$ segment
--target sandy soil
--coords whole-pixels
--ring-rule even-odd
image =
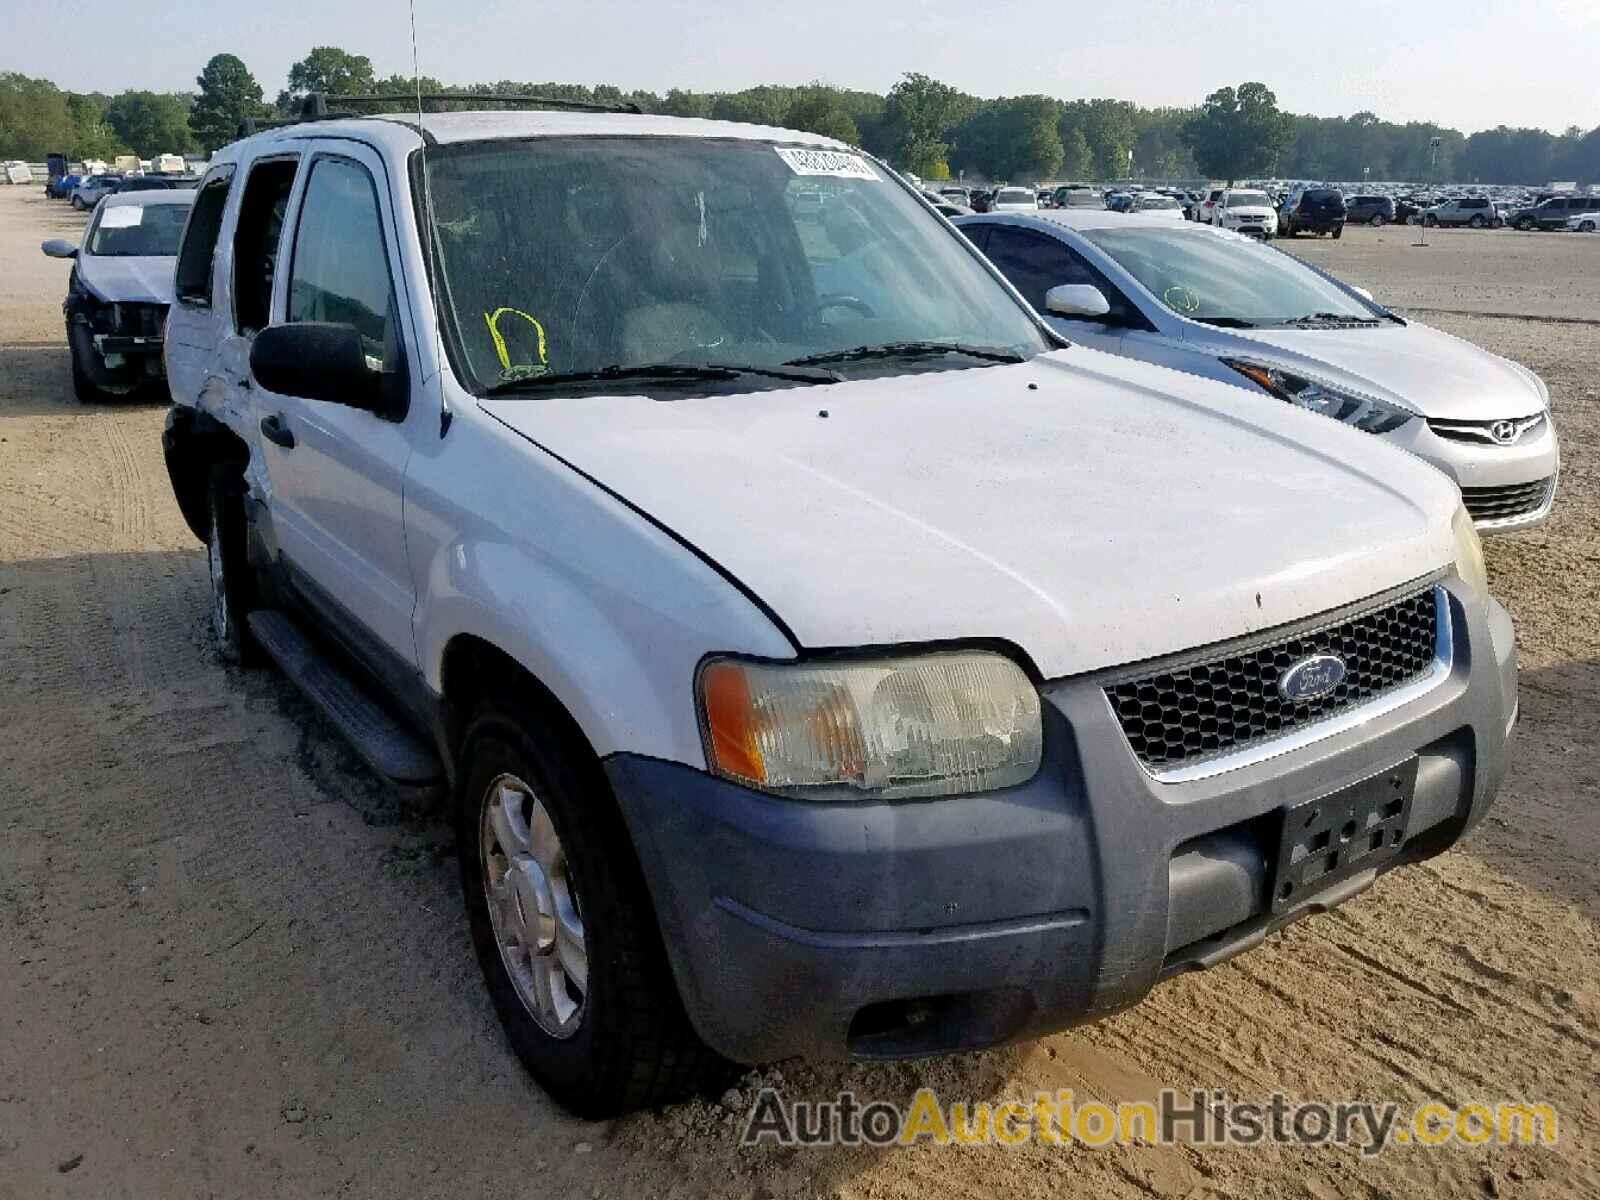
[[[37,253],[37,242],[80,223],[33,188],[0,189],[0,928],[0,1197],[585,1196],[1107,1197],[1600,1196],[1600,868],[1600,626],[1591,611],[1600,577],[1600,328],[1464,316],[1433,318],[1452,331],[1528,363],[1548,379],[1567,457],[1562,496],[1547,528],[1491,545],[1492,574],[1522,633],[1524,722],[1516,767],[1493,818],[1454,853],[1391,877],[1336,914],[1299,924],[1240,961],[1162,986],[1142,1007],[1093,1027],[994,1052],[888,1067],[780,1064],[788,1096],[822,1098],[841,1088],[898,1101],[931,1084],[949,1101],[1072,1087],[1080,1098],[1142,1098],[1169,1084],[1262,1099],[1276,1087],[1306,1099],[1550,1100],[1564,1117],[1555,1149],[1401,1149],[1369,1161],[1346,1149],[1267,1148],[740,1150],[733,1113],[701,1103],[596,1126],[565,1118],[530,1083],[500,1037],[467,945],[447,824],[393,802],[274,673],[237,673],[215,659],[203,629],[205,566],[171,499],[159,452],[160,406],[79,407],[72,398],[59,307],[68,268]],[[1595,313],[1600,237],[1434,233],[1430,250],[1408,248],[1414,232],[1353,230],[1340,244],[1304,242],[1299,249],[1396,301],[1437,309]]]

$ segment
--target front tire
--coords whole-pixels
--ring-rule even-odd
[[[1373,216],[1370,220],[1370,224],[1376,228],[1382,228],[1387,222],[1387,218],[1381,213]]]
[[[1423,218],[1423,225],[1428,228],[1434,228],[1438,226],[1439,222],[1437,217],[1432,215],[1428,215]]]
[[[132,391],[131,387],[115,390],[104,388],[95,383],[89,371],[83,362],[83,354],[88,353],[79,347],[80,339],[72,336],[72,330],[69,325],[68,338],[74,396],[84,405],[107,403],[124,397]]]
[[[1474,215],[1468,222],[1469,226],[1474,229],[1482,229],[1485,225],[1485,219],[1480,215]]]
[[[581,1118],[602,1119],[721,1088],[736,1069],[701,1042],[687,1018],[672,975],[648,891],[627,831],[594,755],[540,712],[506,700],[482,707],[462,738],[456,797],[457,853],[471,934],[485,982],[507,1038],[528,1071],[557,1102]]]
[[[71,205],[77,211],[81,212],[87,210],[87,205],[81,196],[74,195],[71,199]]]

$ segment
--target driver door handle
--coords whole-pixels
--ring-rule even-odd
[[[259,426],[262,435],[275,444],[287,450],[295,448],[296,440],[292,432],[284,423],[280,414],[273,414],[261,419]]]

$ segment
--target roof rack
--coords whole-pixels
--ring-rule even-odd
[[[634,102],[611,104],[533,95],[517,95],[461,92],[374,94],[329,94],[311,91],[301,98],[299,116],[276,118],[244,118],[239,122],[238,137],[243,138],[264,130],[313,121],[355,118],[364,114],[328,108],[330,98],[340,103],[394,105],[398,111],[406,111],[407,106],[420,102],[462,101],[477,104],[500,104],[573,111],[642,115],[642,109]]]

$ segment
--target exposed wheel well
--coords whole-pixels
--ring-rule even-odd
[[[474,635],[460,634],[449,640],[444,653],[441,672],[441,686],[446,709],[445,732],[452,758],[466,726],[481,703],[502,697],[522,709],[532,708],[560,732],[561,738],[594,764],[598,775],[598,757],[580,726],[557,697],[526,667],[495,645]]]
[[[236,464],[241,468],[249,461],[249,451],[245,442],[225,426],[208,415],[185,407],[175,407],[170,414],[163,435],[163,450],[175,498],[187,525],[198,539],[205,541],[209,533],[210,519],[209,490],[212,467],[221,464]]]

